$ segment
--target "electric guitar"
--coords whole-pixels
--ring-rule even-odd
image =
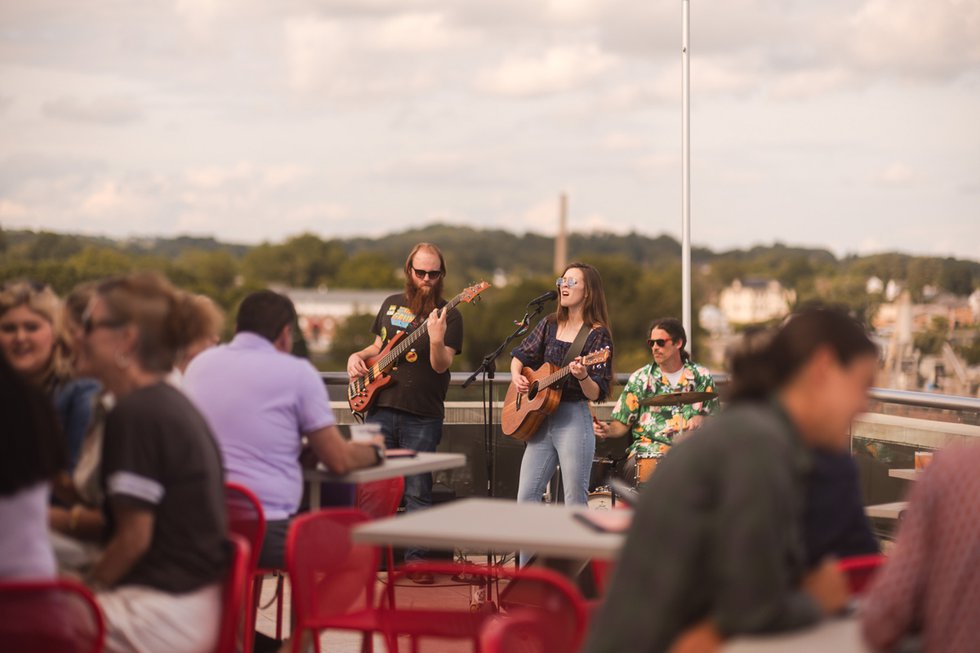
[[[530,384],[527,393],[519,393],[515,383],[511,383],[506,395],[501,417],[502,430],[505,435],[524,441],[533,436],[547,415],[555,411],[561,399],[562,389],[558,385],[570,372],[570,367],[566,366],[559,369],[554,364],[546,362],[535,370],[530,371],[526,368],[520,373],[528,379]],[[588,354],[581,359],[581,363],[585,366],[604,364],[611,355],[608,347]]]
[[[365,414],[376,399],[378,391],[395,381],[389,372],[395,368],[401,356],[417,342],[428,335],[427,321],[422,321],[421,325],[409,333],[402,331],[397,332],[377,355],[364,361],[368,368],[367,374],[352,380],[348,387],[348,398],[350,409],[357,420],[362,421]],[[446,304],[441,310],[448,311],[462,302],[471,302],[490,286],[489,282],[483,281],[465,289]]]

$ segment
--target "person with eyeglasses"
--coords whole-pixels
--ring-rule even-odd
[[[659,395],[680,392],[715,392],[714,381],[708,369],[693,362],[685,348],[688,340],[682,323],[677,318],[667,317],[654,320],[650,326],[648,343],[654,361],[632,373],[612,412],[610,422],[596,422],[595,429],[599,439],[622,437],[627,434],[632,434],[632,441],[626,451],[629,455],[623,473],[629,480],[635,477],[638,457],[648,456],[659,457],[665,454],[679,434],[699,429],[705,417],[717,410],[718,400],[670,406],[641,406],[641,401]]]
[[[444,257],[436,245],[422,241],[413,247],[404,264],[405,285],[404,292],[387,297],[383,302],[372,327],[375,338],[371,345],[350,355],[346,368],[352,381],[368,373],[365,360],[377,356],[396,333],[413,330],[427,323],[428,338],[422,338],[400,360],[391,373],[394,381],[380,390],[364,421],[381,426],[387,448],[404,448],[426,452],[435,451],[441,439],[444,416],[444,404],[450,381],[449,369],[454,357],[463,351],[463,321],[458,309],[440,310],[448,303],[443,297],[443,283],[447,272]],[[405,477],[405,511],[424,509],[431,505],[432,474]],[[405,551],[405,561],[410,563],[425,558],[426,549],[412,548]],[[418,582],[432,583],[431,576],[412,577]]]
[[[98,382],[91,378],[76,375],[72,368],[72,350],[66,327],[64,303],[48,285],[28,280],[15,280],[5,284],[0,292],[0,351],[13,368],[31,383],[43,390],[52,401],[63,430],[67,447],[67,472],[73,471],[79,456],[82,442],[91,417],[94,398],[100,388]]]
[[[530,381],[520,372],[526,367],[537,369],[547,362],[561,368],[581,329],[587,334],[580,349],[569,364],[570,375],[565,379],[559,404],[527,441],[521,465],[517,500],[523,502],[541,502],[546,486],[560,465],[565,504],[586,505],[588,498],[588,485],[595,448],[595,437],[588,401],[601,402],[607,396],[612,378],[612,336],[609,324],[608,311],[600,274],[592,265],[572,262],[556,283],[561,295],[557,311],[543,319],[512,353],[511,374],[519,393],[527,393]],[[581,364],[581,357],[608,347],[610,355],[605,364],[587,368]],[[528,554],[521,552],[521,565],[527,561]]]

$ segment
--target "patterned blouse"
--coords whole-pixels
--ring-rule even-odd
[[[532,332],[512,352],[512,356],[518,359],[527,367],[537,369],[546,361],[560,368],[571,343],[557,339],[557,321],[549,317],[540,321]],[[613,345],[610,332],[604,327],[599,327],[592,330],[586,338],[582,351],[583,355],[605,348],[609,349],[610,355],[606,362],[588,368],[588,374],[599,387],[599,395],[596,401],[602,402],[608,395],[612,376]],[[572,376],[568,375],[563,382],[561,401],[588,401],[579,384]]]
[[[682,368],[682,373],[676,384],[671,384],[666,375],[656,363],[651,363],[635,371],[630,377],[612,412],[612,419],[632,426],[633,443],[628,448],[628,453],[649,454],[664,453],[671,444],[674,433],[685,428],[693,417],[700,415],[709,415],[717,409],[718,399],[698,403],[674,406],[639,406],[640,400],[657,395],[688,391],[714,392],[714,381],[707,368],[688,361]]]

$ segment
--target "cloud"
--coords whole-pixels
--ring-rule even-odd
[[[614,57],[601,51],[594,43],[576,46],[559,46],[553,47],[538,55],[508,57],[494,69],[485,71],[478,76],[477,87],[492,94],[521,97],[554,94],[577,89],[590,83],[613,66],[615,62]]]
[[[875,173],[871,177],[871,181],[880,186],[899,188],[905,188],[923,181],[923,176],[905,164],[900,162],[893,162],[881,170]]]
[[[65,96],[44,103],[41,108],[44,116],[51,119],[72,122],[106,125],[121,125],[135,122],[141,120],[144,116],[144,111],[140,104],[130,97],[99,97],[87,101],[71,96]]]
[[[973,0],[935,0],[931,2],[916,0],[869,0],[850,18],[851,38],[851,49],[857,63],[868,69],[922,77],[950,76],[976,69],[980,62],[980,4]]]

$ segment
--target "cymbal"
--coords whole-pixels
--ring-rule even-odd
[[[691,404],[710,400],[716,398],[717,394],[713,392],[678,392],[656,395],[639,401],[639,406],[669,406]]]

